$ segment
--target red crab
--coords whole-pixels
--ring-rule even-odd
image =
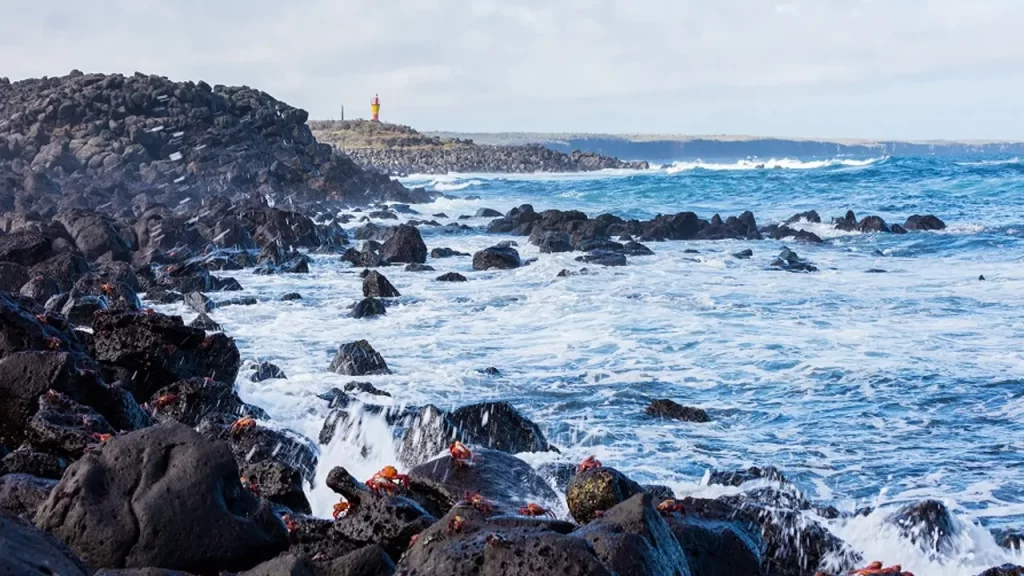
[[[376,494],[386,493],[390,495],[395,493],[404,488],[409,489],[409,480],[407,475],[399,474],[397,468],[389,465],[384,467],[370,478],[365,484],[368,489]]]
[[[577,474],[581,473],[589,469],[598,468],[602,466],[601,462],[597,460],[594,455],[590,455],[580,463],[577,467]]]
[[[542,507],[535,503],[530,503],[526,506],[522,507],[518,510],[519,515],[532,517],[547,516],[552,518],[556,518],[556,515],[551,511]]]

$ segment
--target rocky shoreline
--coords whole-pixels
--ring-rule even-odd
[[[577,172],[611,169],[647,170],[650,166],[644,161],[622,161],[612,157],[576,150],[566,153],[560,152],[539,144],[528,144],[503,146],[475,144],[471,139],[447,139],[424,135],[408,127],[362,120],[336,122],[326,121],[310,122],[314,135],[321,141],[334,143],[337,148],[363,168],[395,176],[414,174]]]
[[[354,168],[340,155],[290,137],[309,134],[301,114],[253,90],[193,88],[235,120],[203,121],[184,104],[190,86],[148,76],[122,77],[73,76],[4,86],[4,212],[0,226],[0,574],[159,576],[190,574],[305,575],[589,574],[760,575],[846,574],[876,559],[861,556],[813,518],[839,519],[840,511],[811,501],[773,467],[713,472],[709,484],[751,489],[714,499],[677,497],[668,487],[638,484],[607,462],[557,463],[535,469],[514,454],[557,451],[540,428],[509,403],[478,403],[448,411],[429,405],[393,409],[371,400],[388,394],[358,380],[320,396],[330,411],[315,441],[275,424],[272,414],[239,398],[235,381],[287,378],[281,369],[242,357],[234,340],[216,325],[217,308],[257,303],[223,294],[240,288],[230,271],[250,269],[259,274],[308,274],[320,258],[338,259],[364,271],[353,323],[384,313],[399,291],[385,277],[388,265],[437,272],[439,281],[472,281],[443,267],[445,258],[471,257],[475,272],[529,266],[509,240],[469,255],[425,243],[419,228],[442,225],[425,219],[388,225],[424,194]],[[662,241],[781,238],[820,243],[800,222],[821,222],[817,212],[800,213],[785,223],[759,227],[753,214],[703,220],[690,211],[643,221],[523,206],[505,213],[484,212],[490,233],[523,237],[546,253],[579,251],[573,274],[646,256]],[[314,481],[321,447],[354,421],[358,410],[381,414],[400,440],[399,460],[370,478],[354,478],[343,466],[332,469],[325,484],[339,496],[333,518],[315,518],[306,495]],[[132,123],[173,126],[200,149],[182,172],[154,156],[104,169],[123,138],[112,131],[86,156],[81,139],[122,114],[100,97],[109,77],[132,87],[127,100],[142,100]],[[922,501],[893,510],[886,521],[917,546],[938,551],[953,546],[955,518],[941,502]],[[326,370],[352,378],[391,372],[386,360],[365,340],[341,343]],[[934,215],[913,215],[899,225],[848,213],[832,222],[839,229],[875,233],[911,233],[945,227]],[[647,408],[648,417],[707,422],[705,411],[660,398]],[[787,248],[772,265],[791,272],[812,273],[816,268]],[[180,301],[200,316],[190,324],[151,307]],[[559,519],[537,503],[558,500],[564,494],[570,516]],[[274,164],[288,154],[311,165],[293,174]],[[1007,566],[986,571],[985,576],[1024,574],[1024,568]],[[244,165],[256,170],[254,180],[231,178]],[[901,574],[879,564],[860,574]],[[184,174],[188,190],[171,186]]]

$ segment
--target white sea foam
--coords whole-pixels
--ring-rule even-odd
[[[670,174],[695,170],[722,171],[740,171],[772,169],[808,170],[835,166],[860,167],[872,165],[886,160],[886,157],[866,159],[848,159],[838,158],[822,160],[803,160],[788,158],[775,159],[771,158],[766,160],[758,159],[743,159],[730,163],[704,162],[700,160],[692,161],[678,161],[664,167],[665,171]]]

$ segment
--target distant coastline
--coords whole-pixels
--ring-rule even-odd
[[[627,160],[644,160],[655,162],[704,159],[709,160],[757,157],[833,158],[837,156],[862,157],[895,156],[1024,155],[1024,142],[975,140],[971,141],[909,141],[889,140],[786,138],[722,135],[636,134],[542,133],[483,133],[427,132],[426,135],[442,138],[468,138],[481,145],[511,145],[540,144],[557,151],[580,150]]]

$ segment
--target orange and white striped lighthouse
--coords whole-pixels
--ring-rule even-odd
[[[379,122],[380,102],[379,95],[375,95],[375,97],[371,100],[371,104],[372,120]]]

